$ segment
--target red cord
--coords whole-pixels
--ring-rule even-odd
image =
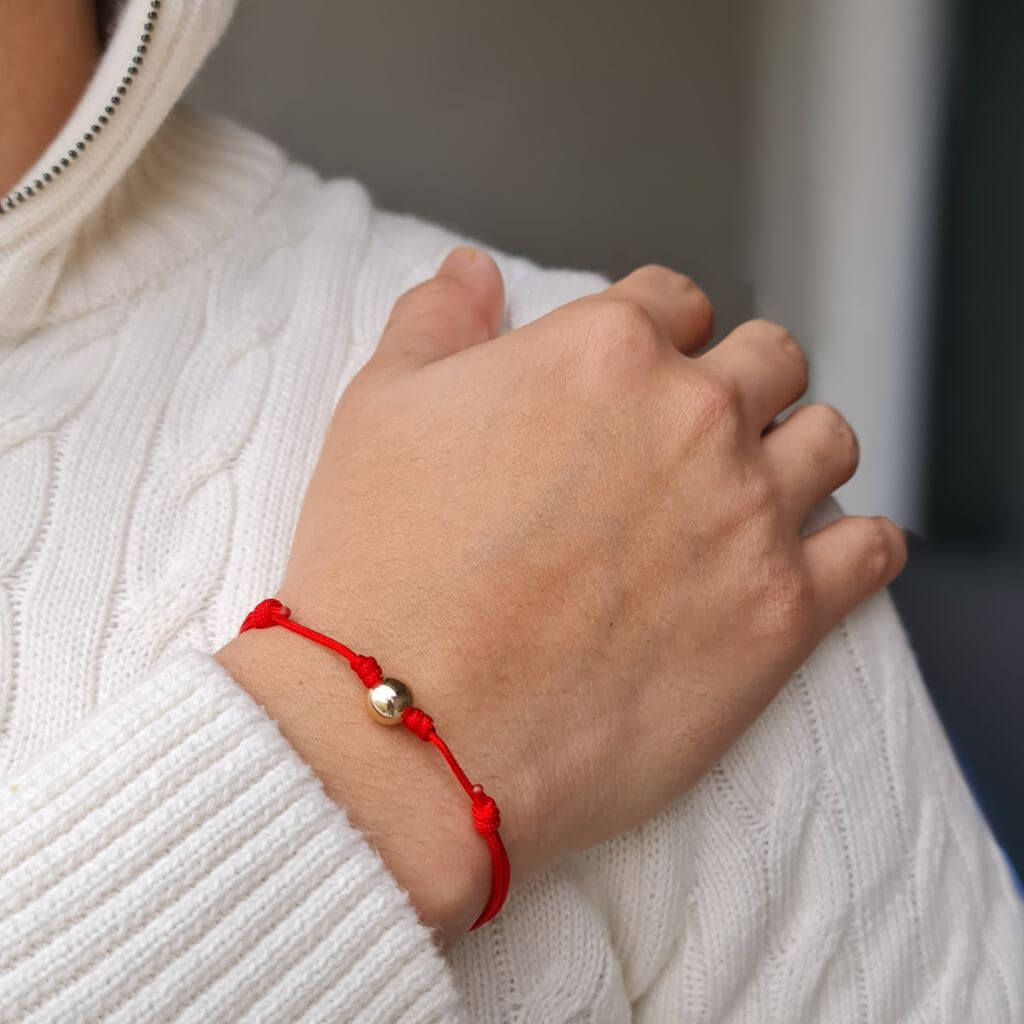
[[[499,834],[500,816],[496,802],[477,784],[472,783],[447,745],[436,732],[433,721],[427,713],[414,706],[406,709],[402,716],[402,723],[411,732],[425,742],[429,742],[439,751],[470,800],[474,827],[488,845],[492,863],[492,881],[490,895],[483,910],[470,930],[476,929],[496,916],[505,901],[510,886],[510,866],[506,850]],[[292,619],[288,608],[275,599],[266,599],[258,604],[245,618],[239,632],[281,626],[335,652],[346,659],[365,687],[371,689],[383,680],[383,673],[375,658],[358,654],[343,644]]]

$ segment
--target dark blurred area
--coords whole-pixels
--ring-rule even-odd
[[[935,275],[933,383],[927,428],[926,539],[912,539],[909,567],[893,589],[934,699],[989,820],[1020,875],[1024,875],[1024,543],[1024,340],[1021,325],[1021,296],[1024,279],[1024,4],[999,0],[960,0],[954,13],[950,41],[950,81],[945,121]]]

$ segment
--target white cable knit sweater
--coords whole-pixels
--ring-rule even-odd
[[[442,956],[382,863],[260,709],[210,658],[256,600],[275,590],[320,440],[339,392],[370,352],[395,297],[431,272],[457,237],[414,219],[377,212],[358,183],[321,180],[266,141],[227,122],[172,107],[230,16],[231,0],[163,0],[142,64],[129,74],[151,0],[129,0],[87,94],[0,221],[0,1021],[645,1021],[990,1024],[1024,1020],[1024,915],[1000,856],[956,770],[887,595],[877,597],[837,628],[728,757],[692,792],[649,823],[517,888],[501,916]],[[509,290],[508,322],[517,325],[603,283],[594,275],[539,270],[524,261],[498,256]]]

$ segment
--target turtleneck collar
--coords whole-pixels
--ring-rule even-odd
[[[166,264],[200,247],[256,201],[283,164],[274,147],[222,122],[212,122],[172,109],[228,23],[235,0],[129,0],[124,5],[92,79],[61,131],[3,202],[4,212],[0,217],[0,345],[11,344],[41,324],[77,314],[128,293]],[[117,237],[134,216],[133,241]]]

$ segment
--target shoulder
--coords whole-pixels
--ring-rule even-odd
[[[514,329],[578,297],[603,289],[608,282],[600,274],[584,269],[542,267],[528,258],[502,251],[484,239],[474,238],[415,215],[381,209],[375,202],[371,187],[353,178],[325,178],[305,164],[289,157],[277,144],[225,118],[192,111],[188,115],[193,134],[203,128],[205,168],[191,166],[193,176],[220,182],[233,197],[246,196],[246,215],[238,217],[230,253],[244,253],[248,264],[255,254],[279,249],[300,277],[332,280],[331,301],[343,304],[357,343],[377,338],[398,295],[433,275],[449,249],[471,243],[489,252],[499,264],[506,287],[506,325]],[[217,155],[220,150],[228,150],[232,160]],[[230,162],[230,174],[220,165]]]

